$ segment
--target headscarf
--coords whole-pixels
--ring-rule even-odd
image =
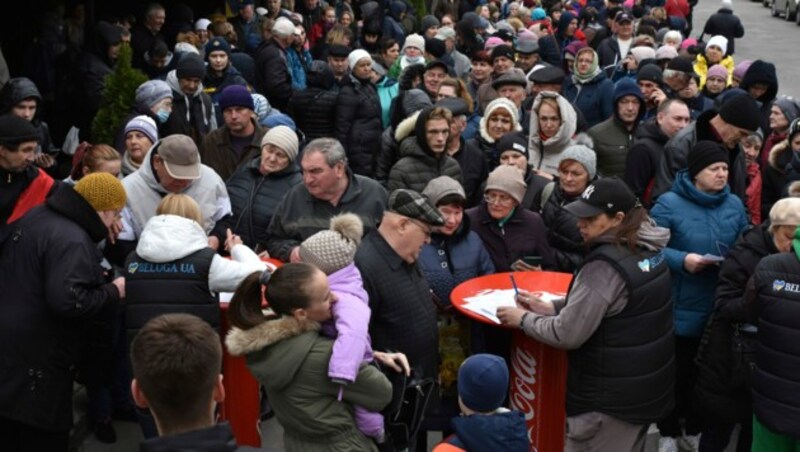
[[[576,53],[575,60],[573,64],[573,72],[572,76],[574,81],[580,84],[584,84],[589,82],[602,72],[599,66],[599,59],[595,50],[590,47],[582,48]],[[591,52],[593,59],[592,64],[586,73],[582,74],[578,73],[578,59],[581,53],[585,53],[586,52]]]

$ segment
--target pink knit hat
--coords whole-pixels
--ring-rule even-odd
[[[505,42],[500,38],[496,36],[492,36],[487,39],[484,45],[484,50],[492,51],[491,50],[496,46],[505,44]]]
[[[694,38],[687,38],[682,41],[680,48],[682,50],[688,49],[689,47],[697,45],[697,40]]]
[[[729,75],[727,70],[723,65],[717,64],[709,68],[707,74],[707,79],[712,77],[716,77],[724,79],[727,83],[728,75]]]
[[[745,60],[736,64],[733,72],[733,76],[737,79],[741,80],[753,62],[752,60]]]

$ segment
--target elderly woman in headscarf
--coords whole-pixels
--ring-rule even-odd
[[[519,111],[514,103],[505,98],[497,98],[488,104],[480,121],[479,133],[476,137],[469,140],[468,145],[477,146],[488,160],[490,169],[493,169],[499,165],[499,161],[500,153],[497,147],[498,140],[505,134],[511,131],[515,131],[520,132],[522,128],[519,122]]]
[[[598,56],[594,49],[587,47],[577,52],[572,75],[565,82],[564,97],[582,112],[589,128],[609,118],[613,113],[613,94],[614,84],[606,76],[599,66]]]

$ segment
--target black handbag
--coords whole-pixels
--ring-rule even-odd
[[[757,336],[758,328],[752,324],[746,323],[737,323],[732,325],[733,329],[731,340],[731,381],[735,387],[740,387],[751,388],[752,379],[752,375],[756,365],[755,359],[758,341]]]
[[[387,376],[392,384],[393,390],[392,400],[384,410],[385,428],[388,440],[382,445],[381,450],[403,450],[415,445],[410,443],[414,440],[424,417],[427,407],[436,388],[436,383],[434,379],[429,377],[423,378],[417,377],[422,373],[413,368],[410,378],[403,373],[395,372],[389,369]]]

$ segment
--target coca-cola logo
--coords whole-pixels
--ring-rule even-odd
[[[536,443],[534,440],[535,435],[533,429],[533,420],[535,416],[535,408],[534,403],[536,396],[535,391],[537,362],[534,356],[522,347],[515,347],[511,360],[512,374],[510,397],[510,404],[512,409],[517,410],[523,413],[525,418],[528,429],[528,436],[532,444]]]

